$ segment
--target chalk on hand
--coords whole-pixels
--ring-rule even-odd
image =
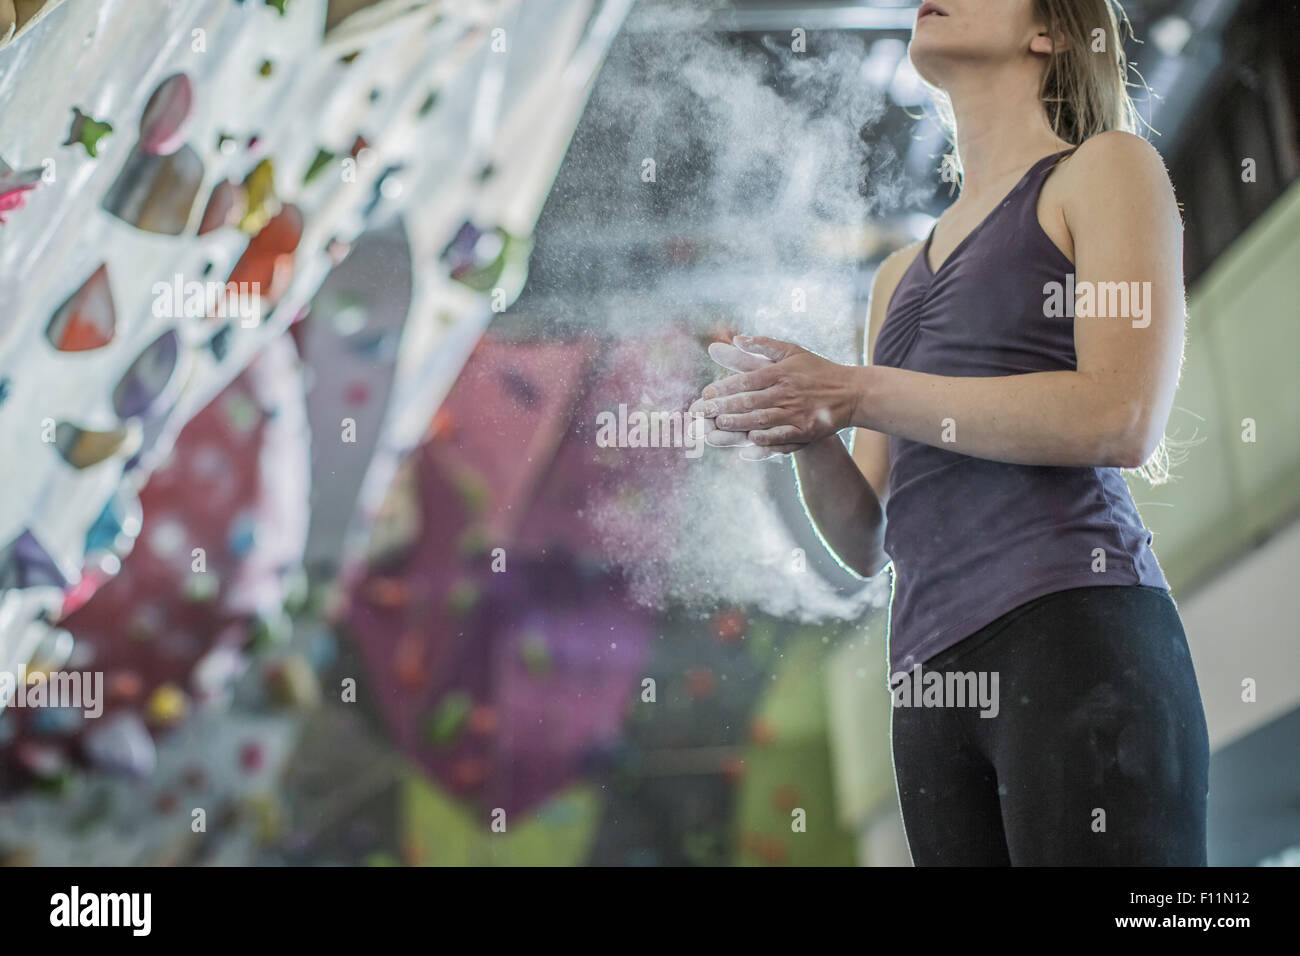
[[[739,372],[748,372],[772,364],[771,360],[763,356],[748,352],[728,343],[716,342],[709,345],[708,350],[709,355],[715,362],[732,371]]]

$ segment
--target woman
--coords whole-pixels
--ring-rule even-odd
[[[806,510],[825,543],[849,569],[870,577],[892,561],[895,582],[888,641],[894,701],[891,730],[896,779],[910,851],[916,865],[1204,865],[1209,738],[1180,617],[1120,470],[1142,466],[1160,446],[1182,359],[1184,307],[1180,216],[1157,152],[1136,135],[1116,12],[1105,0],[943,0],[920,7],[908,55],[949,113],[962,192],[925,239],[886,258],[873,280],[864,366],[841,366],[785,341],[742,337],[710,348],[713,358],[738,373],[709,386],[693,407],[712,445],[742,445],[745,458],[793,454]],[[977,707],[956,692],[979,680],[998,700]],[[851,454],[836,434],[858,428]]]

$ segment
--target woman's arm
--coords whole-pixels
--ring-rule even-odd
[[[855,442],[852,456],[836,434],[805,445],[793,455],[799,497],[814,529],[825,547],[843,565],[860,577],[870,578],[881,570],[890,560],[884,550],[884,496],[878,493],[865,476],[856,456],[860,454],[862,431]]]
[[[1078,289],[1085,283],[1137,283],[1142,308],[1129,317],[1076,317],[1075,322],[1076,370],[995,377],[948,377],[875,366],[846,368],[787,343],[759,339],[745,346],[776,360],[770,367],[720,381],[705,390],[703,405],[713,405],[718,428],[745,431],[757,446],[814,441],[829,432],[854,425],[953,450],[962,454],[1022,464],[1138,467],[1150,456],[1164,431],[1181,367],[1185,309],[1182,275],[1182,227],[1172,189],[1159,157],[1148,143],[1128,134],[1106,133],[1085,142],[1059,175],[1067,175],[1062,210],[1073,241]]]

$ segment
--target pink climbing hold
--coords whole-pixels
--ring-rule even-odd
[[[15,170],[0,158],[0,225],[6,222],[5,213],[21,208],[25,202],[26,193],[35,188],[42,180],[42,169],[38,167],[24,170]]]
[[[234,226],[246,211],[239,188],[228,180],[224,180],[215,186],[212,193],[198,229],[198,235],[205,235],[219,228]]]
[[[163,156],[172,154],[182,145],[193,112],[194,96],[192,83],[186,74],[178,73],[169,77],[161,83],[150,98],[142,116],[139,147],[146,153]]]
[[[240,752],[240,766],[246,773],[253,773],[261,769],[264,763],[265,754],[261,744],[249,741],[242,746]]]

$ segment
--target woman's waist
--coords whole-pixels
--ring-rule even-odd
[[[891,469],[891,491],[886,508],[885,549],[896,562],[939,557],[946,561],[968,553],[978,559],[1028,551],[1040,560],[1051,552],[1064,551],[1075,561],[1085,545],[1084,557],[1100,547],[1102,553],[1136,555],[1151,542],[1123,477],[1117,469],[1019,466],[954,455],[940,466],[913,471],[905,466]]]

